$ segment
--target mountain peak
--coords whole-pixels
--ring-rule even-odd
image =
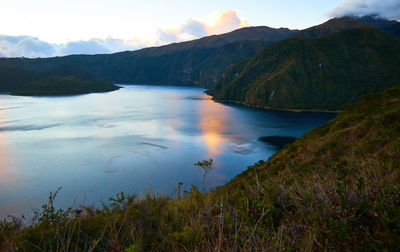
[[[363,22],[380,29],[385,29],[398,23],[400,23],[398,21],[394,20],[390,20],[380,16],[377,14],[370,14],[372,15],[358,16],[350,16],[349,18]]]
[[[352,17],[342,17],[340,18],[334,18],[329,20],[322,24],[314,26],[296,33],[295,36],[298,37],[316,38],[325,36],[335,32],[337,32],[349,29],[363,27],[368,26],[368,24],[359,20],[351,18]]]

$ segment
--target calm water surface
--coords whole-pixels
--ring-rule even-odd
[[[147,191],[171,193],[179,181],[188,187],[193,184],[202,187],[202,173],[193,164],[200,160],[211,158],[215,159],[215,169],[207,176],[207,188],[214,187],[225,183],[252,164],[261,159],[265,160],[276,152],[277,148],[257,140],[262,136],[293,136],[298,137],[309,130],[330,120],[335,115],[324,113],[303,113],[259,110],[240,106],[215,103],[200,88],[179,87],[141,86],[131,85],[114,92],[65,97],[21,97],[0,95],[0,216],[28,214],[31,208],[36,208],[46,201],[49,191],[54,191],[62,185],[57,201],[57,207],[65,207],[104,201],[120,191],[142,193]]]

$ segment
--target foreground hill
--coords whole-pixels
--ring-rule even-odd
[[[341,31],[318,39],[302,38],[292,38],[277,42],[269,46],[253,58],[234,65],[227,70],[214,88],[209,91],[217,101],[229,101],[238,102],[253,106],[286,109],[315,110],[341,110],[344,104],[354,101],[361,95],[386,89],[400,83],[400,41],[372,27],[363,27]]]
[[[106,79],[118,83],[194,85],[208,86],[214,84],[221,72],[234,63],[252,57],[272,42],[286,38],[295,32],[284,28],[276,29],[263,26],[238,29],[229,33],[205,37],[200,39],[158,47],[147,48],[135,51],[130,51],[112,54],[94,55],[74,55],[62,57],[30,59],[12,58],[6,58],[0,59],[0,80],[1,76],[1,68],[8,67],[38,72],[51,71],[54,67],[64,64],[71,64],[81,67],[96,77]]]
[[[226,185],[208,193],[202,193],[194,186],[182,196],[180,183],[177,188],[175,197],[149,194],[141,199],[121,193],[111,199],[109,205],[97,210],[90,207],[55,211],[54,204],[55,194],[50,194],[49,201],[37,215],[32,226],[25,227],[19,218],[10,217],[0,223],[0,249],[4,251],[29,251],[33,250],[54,251],[67,251],[71,249],[79,251],[271,251],[284,250],[319,251],[398,251],[400,247],[400,190],[399,186],[400,172],[400,86],[381,93],[366,96],[349,106],[334,119],[326,124],[313,130],[278,152],[266,162],[260,161]]]

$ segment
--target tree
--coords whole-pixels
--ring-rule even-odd
[[[211,159],[207,160],[199,161],[194,165],[200,167],[202,169],[203,177],[203,185],[205,189],[205,187],[206,177],[209,172],[213,169],[213,159]]]

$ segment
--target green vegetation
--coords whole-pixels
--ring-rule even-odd
[[[273,43],[253,58],[234,65],[227,70],[210,92],[216,101],[226,101],[243,103],[252,106],[285,109],[312,110],[324,110],[337,111],[342,109],[344,104],[355,101],[361,95],[384,90],[400,83],[400,41],[372,27],[362,27],[337,32],[321,38],[292,38]]]
[[[211,159],[207,160],[199,161],[194,165],[200,167],[202,169],[203,177],[203,185],[205,188],[206,182],[206,176],[210,173],[213,168],[213,159]]]
[[[36,81],[25,84],[19,88],[11,92],[11,95],[30,96],[50,96],[69,95],[84,94],[98,92],[105,92],[117,90],[120,88],[108,81],[100,79],[84,80],[71,76],[65,77],[50,77]]]
[[[227,184],[207,193],[202,193],[194,186],[181,197],[181,184],[179,184],[175,196],[149,195],[142,198],[121,193],[110,199],[110,204],[100,209],[88,207],[81,209],[56,210],[53,205],[56,194],[50,194],[49,200],[36,215],[33,225],[25,226],[20,219],[10,217],[0,223],[0,250],[5,251],[197,251],[274,251],[278,250],[337,251],[399,251],[400,244],[400,88],[396,87],[381,93],[366,96],[349,106],[333,120],[303,136],[277,153],[266,162],[260,161]],[[200,166],[209,163],[199,162]]]

